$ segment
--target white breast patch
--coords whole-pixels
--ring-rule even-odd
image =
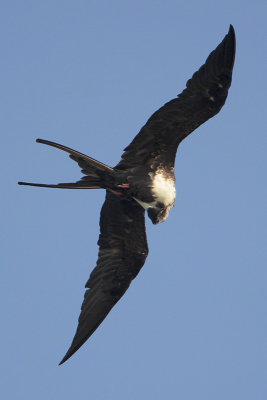
[[[174,179],[169,178],[165,176],[162,172],[157,172],[153,179],[152,188],[153,197],[154,196],[156,201],[163,203],[165,206],[172,205],[174,204],[176,197],[176,191]]]
[[[145,210],[152,207],[152,208],[156,206],[158,202],[162,203],[167,209],[173,207],[176,197],[175,179],[168,178],[160,171],[155,174],[154,173],[150,173],[152,180],[152,193],[155,200],[151,203],[145,202],[133,197]]]

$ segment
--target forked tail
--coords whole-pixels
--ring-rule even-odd
[[[69,154],[70,158],[77,162],[80,167],[85,175],[82,179],[76,182],[72,183],[46,184],[33,183],[23,182],[18,182],[19,185],[25,185],[32,186],[53,188],[70,189],[97,189],[102,188],[106,189],[114,186],[114,169],[84,154],[74,150],[70,148],[57,143],[41,139],[37,139],[36,142],[45,144],[59,149],[65,151]]]

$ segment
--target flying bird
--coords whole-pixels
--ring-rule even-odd
[[[100,214],[100,234],[98,242],[99,250],[97,263],[85,286],[86,290],[80,313],[77,330],[71,345],[60,364],[62,364],[74,354],[94,332],[123,295],[144,264],[148,253],[148,249],[145,226],[145,210],[153,224],[165,221],[176,199],[174,167],[177,149],[182,140],[202,124],[219,112],[226,100],[231,83],[235,54],[235,29],[230,25],[229,31],[217,48],[209,55],[206,61],[187,83],[185,90],[154,113],[129,145],[125,148],[119,163],[113,168],[70,148],[47,140],[37,139],[37,142],[52,146],[69,153],[70,158],[78,163],[84,175],[79,181],[73,183],[43,184],[17,182],[21,185],[67,189],[106,189],[106,197]]]

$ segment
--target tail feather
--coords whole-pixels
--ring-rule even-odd
[[[70,189],[100,189],[104,187],[100,186],[91,186],[87,183],[82,181],[80,181],[72,183],[68,183],[50,184],[42,184],[25,182],[19,181],[18,184],[21,185],[27,186],[42,187],[51,188]]]
[[[92,168],[93,166],[99,170],[104,170],[102,171],[108,170],[113,171],[113,168],[94,159],[84,154],[65,146],[54,142],[42,139],[36,139],[36,142],[39,143],[45,144],[59,149],[64,151],[70,154],[70,158],[79,163],[79,159],[84,161],[84,165],[81,167],[85,169],[89,167],[90,169],[90,165]]]
[[[31,186],[52,188],[71,189],[98,189],[102,188],[106,189],[113,186],[114,180],[114,169],[84,154],[70,148],[57,143],[42,139],[37,139],[36,142],[48,145],[59,149],[65,151],[69,154],[70,158],[77,162],[82,169],[82,171],[86,176],[82,177],[79,181],[72,183],[46,184],[33,183],[25,182],[18,182],[19,185],[24,185]]]

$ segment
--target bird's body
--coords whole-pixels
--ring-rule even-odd
[[[204,64],[187,83],[186,88],[178,97],[170,101],[154,113],[130,144],[125,150],[119,163],[113,168],[65,146],[39,138],[37,141],[60,149],[69,153],[71,158],[78,163],[85,175],[77,182],[52,185],[18,182],[24,185],[72,189],[107,189],[106,198],[101,211],[100,222],[99,251],[97,264],[86,284],[86,290],[77,330],[72,343],[61,364],[71,357],[93,333],[125,292],[144,264],[148,253],[145,225],[145,210],[153,224],[165,221],[176,199],[174,167],[177,149],[182,140],[207,120],[217,114],[225,103],[231,82],[235,53],[235,39],[234,28],[230,26],[229,32],[218,46],[209,56]]]
[[[174,205],[176,198],[175,176],[173,171],[167,171],[163,169],[159,169],[154,172],[150,172],[148,175],[149,184],[146,187],[147,191],[147,195],[135,197],[133,195],[133,199],[139,204],[147,211],[150,218],[153,224],[165,221],[169,215],[169,211]]]

